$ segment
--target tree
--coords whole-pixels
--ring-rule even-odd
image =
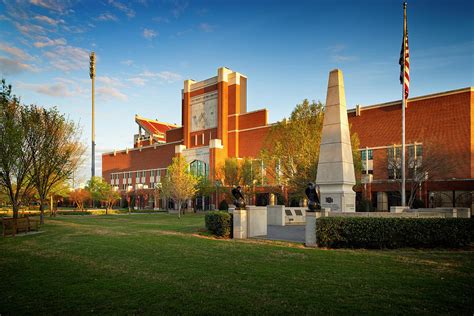
[[[108,214],[108,210],[111,209],[120,198],[120,194],[108,183],[101,177],[95,176],[88,181],[86,186],[86,190],[89,191],[90,195],[93,200],[96,200],[101,202],[105,205],[106,209],[106,215]]]
[[[26,139],[28,150],[31,154],[31,179],[39,196],[40,204],[40,220],[43,224],[44,216],[44,206],[47,202],[48,196],[53,193],[52,190],[59,184],[69,179],[77,169],[80,164],[82,156],[84,152],[84,147],[79,140],[79,128],[75,123],[69,120],[55,108],[47,109],[39,107],[34,104],[24,108],[24,121],[28,123],[29,127],[27,130]]]
[[[116,202],[120,199],[120,195],[118,191],[117,191],[111,186],[107,183],[107,187],[105,191],[103,192],[102,193],[102,197],[101,201],[105,203],[106,209],[106,214],[108,214],[108,210],[112,209]]]
[[[406,190],[409,190],[407,205],[411,209],[423,184],[434,178],[438,179],[449,178],[451,173],[455,170],[455,164],[452,158],[444,149],[431,143],[421,144],[417,144],[407,147],[406,158]],[[387,157],[387,164],[389,172],[389,176],[398,184],[398,191],[400,198],[402,193],[401,164],[401,146],[388,148]]]
[[[103,198],[103,194],[107,189],[107,184],[108,184],[103,178],[99,176],[95,176],[88,180],[85,188],[90,194],[92,201],[101,201]]]
[[[6,193],[13,209],[13,217],[17,219],[19,209],[23,199],[28,196],[33,186],[31,181],[32,159],[33,153],[28,148],[26,137],[31,126],[30,122],[25,119],[24,107],[20,103],[18,98],[12,94],[12,90],[11,85],[7,85],[3,79],[0,94],[0,185]]]
[[[214,184],[205,176],[199,176],[198,178],[196,196],[207,197],[211,196],[211,194],[215,192],[216,188]],[[205,200],[204,202],[204,198],[202,202],[203,209],[204,211]]]
[[[61,199],[68,197],[71,190],[71,189],[68,182],[66,181],[60,181],[62,182],[57,182],[50,190],[49,194],[48,194],[50,201],[50,209],[51,211],[50,216],[56,216],[56,214],[57,208],[54,208],[54,202],[58,203]]]
[[[183,203],[194,196],[197,192],[197,188],[198,179],[190,173],[188,164],[183,157],[174,157],[171,165],[167,169],[167,174],[162,181],[162,194],[172,199],[178,206],[178,217],[180,218]]]
[[[74,204],[76,204],[77,208],[82,211],[84,211],[85,210],[84,205],[86,201],[90,199],[90,194],[88,190],[81,188],[77,188],[79,189],[74,190],[69,193],[69,197]]]
[[[233,158],[227,158],[222,165],[218,168],[217,177],[220,179],[227,189],[229,194],[231,188],[238,186],[241,186],[244,192],[247,196],[255,185],[259,185],[263,184],[262,161],[259,159],[253,159],[245,157],[241,159]]]
[[[267,174],[279,184],[288,186],[289,189],[298,195],[303,196],[305,188],[308,182],[314,182],[317,174],[317,166],[319,159],[319,154],[324,116],[324,105],[320,102],[310,102],[306,99],[300,104],[296,105],[289,118],[279,122],[273,126],[267,136],[262,150],[260,156],[265,162]],[[357,134],[352,134],[351,139],[355,170],[356,172],[360,172],[361,166],[360,159],[360,155],[358,150],[359,142]]]

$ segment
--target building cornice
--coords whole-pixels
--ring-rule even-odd
[[[159,144],[161,143],[157,143],[150,145],[133,148],[127,148],[123,150],[117,150],[109,152],[102,153],[102,156],[109,155],[114,155],[118,153],[127,153],[131,151],[142,151],[143,149],[147,149],[151,148],[155,149],[158,147],[162,147],[162,146],[178,144],[183,142],[183,140],[179,140],[179,141],[165,143]]]
[[[411,98],[408,99],[408,102],[420,101],[423,100],[440,97],[463,93],[468,92],[474,92],[474,87],[467,87],[465,88],[464,88],[437,93]],[[392,101],[384,103],[377,104],[365,106],[359,108],[361,111],[379,108],[392,106],[401,104],[401,100],[396,100],[398,101]],[[348,108],[347,113],[356,113],[356,108],[352,108],[354,109],[349,109]]]

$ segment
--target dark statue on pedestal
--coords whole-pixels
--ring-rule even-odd
[[[316,186],[314,183],[310,182],[307,187],[305,191],[305,193],[309,201],[308,200],[308,205],[309,211],[313,212],[322,210],[321,209],[321,207],[318,192],[316,192]]]
[[[244,196],[242,190],[240,186],[236,186],[238,187],[232,189],[232,191],[231,191],[234,198],[234,203],[236,210],[241,210],[245,209],[246,206]]]

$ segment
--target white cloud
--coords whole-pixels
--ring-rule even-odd
[[[150,29],[145,28],[143,32],[143,35],[146,39],[150,40],[157,36],[159,34],[155,31]]]
[[[146,79],[139,77],[133,77],[126,80],[129,81],[138,86],[144,86],[147,81]]]
[[[152,18],[152,21],[159,23],[168,23],[171,21],[168,18],[160,16],[159,16]]]
[[[182,79],[182,76],[176,73],[175,73],[168,71],[163,71],[159,73],[158,72],[158,77],[170,83],[178,81]]]
[[[138,76],[145,77],[156,77],[159,75],[156,73],[154,73],[147,70],[145,70],[145,71],[138,75]]]
[[[179,74],[170,71],[152,72],[145,70],[145,71],[141,73],[136,77],[147,78],[159,78],[164,80],[169,83],[175,82],[181,80],[182,80],[182,76]]]
[[[355,56],[344,54],[345,49],[346,51],[346,46],[343,44],[336,44],[332,46],[330,46],[326,49],[328,49],[330,53],[330,58],[332,62],[337,62],[335,63],[352,61],[359,59]]]
[[[200,24],[199,25],[199,29],[204,32],[210,32],[214,31],[214,26],[211,25],[207,23],[202,23]]]
[[[33,57],[21,49],[13,46],[5,45],[7,44],[0,43],[0,50],[5,52],[18,59],[23,60],[29,60],[33,59]]]
[[[129,97],[125,94],[121,92],[116,88],[112,87],[101,87],[96,90],[97,92],[98,97],[105,101],[110,101],[114,99],[116,99],[122,101],[127,101]]]
[[[126,14],[129,18],[131,18],[135,17],[135,11],[131,8],[124,4],[118,1],[113,0],[109,0],[109,4]]]
[[[120,62],[120,63],[124,65],[131,66],[134,62],[135,61],[128,59],[130,60],[124,60]]]
[[[66,0],[30,0],[30,3],[34,5],[38,6],[54,11],[60,12],[62,13],[66,11],[66,10],[70,5],[70,1]]]
[[[31,24],[27,23],[23,24],[18,22],[15,22],[14,24],[17,29],[23,34],[29,37],[31,37],[35,35],[36,34],[45,34],[46,32],[45,28],[39,25]]]
[[[64,83],[44,84],[34,84],[18,83],[19,87],[37,92],[37,93],[57,97],[70,97],[74,95],[74,93],[73,92],[69,90],[68,86]]]
[[[31,90],[37,93],[55,97],[65,97],[82,96],[87,92],[81,86],[78,81],[70,79],[62,78],[55,78],[55,83],[33,84],[20,82],[18,83],[19,87],[26,89]]]
[[[187,8],[189,4],[189,2],[185,1],[175,0],[173,4],[174,4],[174,8],[172,9],[172,13],[175,18],[177,18],[181,16]]]
[[[66,39],[63,38],[55,39],[54,40],[47,37],[37,37],[43,41],[38,41],[33,44],[35,47],[40,48],[50,46],[55,46],[66,45],[67,43]]]
[[[70,46],[58,46],[54,48],[56,49],[43,53],[49,60],[52,66],[63,71],[67,72],[78,69],[88,69],[89,53],[88,51],[82,48]]]
[[[334,62],[341,62],[352,61],[357,60],[357,57],[355,56],[342,55],[338,55],[336,54],[331,56],[331,60]]]
[[[56,26],[60,23],[64,23],[64,20],[56,20],[47,16],[42,15],[38,15],[33,18],[38,21],[46,23],[52,26]]]
[[[336,45],[329,46],[328,49],[331,53],[339,53],[343,51],[346,47],[345,45],[341,44],[334,44]]]
[[[118,21],[118,18],[114,15],[108,12],[107,12],[99,15],[96,19],[96,20],[101,21]]]
[[[39,70],[33,65],[27,64],[19,61],[4,57],[0,57],[0,74],[3,75],[11,75],[20,73],[26,71],[30,71],[35,72]]]
[[[105,76],[98,76],[97,78],[96,76],[96,81],[103,84],[107,86],[122,87],[125,85],[118,79],[113,77]]]

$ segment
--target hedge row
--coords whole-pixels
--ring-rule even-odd
[[[400,248],[404,247],[425,248],[445,247],[452,248],[457,248],[469,245],[473,237],[474,222],[470,219],[456,218],[368,218],[331,217],[318,219],[316,225],[316,233],[317,245],[321,247],[338,248]]]
[[[221,237],[230,238],[232,235],[233,221],[233,217],[230,213],[223,211],[210,211],[205,216],[205,223],[206,227],[211,234]]]

